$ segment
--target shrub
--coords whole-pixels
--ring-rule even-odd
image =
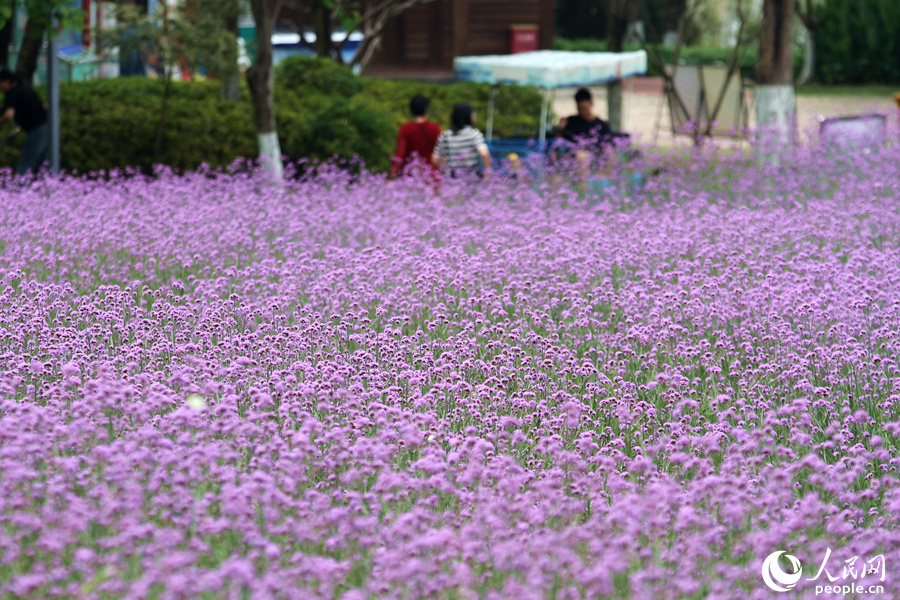
[[[393,119],[381,109],[379,105],[362,95],[349,98],[340,96],[329,96],[318,94],[298,94],[283,88],[277,91],[276,120],[283,153],[293,159],[308,158],[324,160],[335,156],[347,158],[359,155],[371,170],[385,170],[389,167],[396,131]]]
[[[283,153],[289,160],[358,156],[373,170],[388,169],[398,125],[409,119],[408,104],[412,96],[420,92],[432,98],[432,118],[447,127],[451,109],[456,102],[468,101],[477,109],[479,124],[484,129],[490,85],[469,83],[446,85],[358,78],[349,69],[326,60],[297,57],[280,63],[276,80],[276,121]],[[146,172],[151,171],[163,92],[162,82],[145,78],[119,78],[61,84],[61,160],[63,170],[86,172],[133,166]],[[192,170],[205,163],[213,167],[226,166],[238,158],[257,156],[257,141],[249,92],[244,86],[239,103],[223,102],[219,82],[173,82],[158,162],[179,171]],[[535,130],[539,120],[541,96],[537,90],[519,86],[500,86],[494,128],[497,135],[513,135],[525,129]],[[0,166],[15,166],[24,135],[0,151]]]
[[[276,68],[276,82],[284,88],[298,92],[305,92],[347,97],[351,97],[362,91],[363,85],[359,77],[355,75],[349,67],[337,63],[331,60],[305,56],[292,56],[281,61]]]
[[[152,168],[156,132],[162,98],[162,85],[157,81],[141,78],[113,79],[61,84],[61,161],[63,170],[86,172],[130,166],[149,172]],[[306,157],[325,159],[336,154],[343,157],[359,156],[375,170],[388,168],[394,127],[392,119],[364,97],[349,99],[313,94],[300,94],[280,86],[276,90],[276,120],[284,156],[294,160]],[[256,157],[258,150],[249,92],[244,88],[240,102],[222,102],[218,82],[173,82],[159,162],[180,171],[195,169],[205,163],[213,167],[225,166],[242,157]],[[0,165],[14,167],[25,135],[21,135],[0,153]]]
[[[60,105],[61,119],[60,142],[61,165],[64,170],[86,172],[132,166],[148,172],[152,167],[155,139],[162,97],[162,83],[145,78],[119,78],[60,84]],[[204,163],[214,166],[226,165],[239,157],[256,155],[256,143],[252,114],[248,111],[249,97],[238,103],[221,102],[220,85],[214,82],[173,83],[166,126],[164,130],[159,162],[180,170],[193,169]],[[0,164],[11,167],[15,164],[24,135],[20,135],[13,145],[0,154]]]
[[[162,86],[160,82],[141,78],[122,78],[67,84],[61,87],[61,156],[63,168],[87,171],[115,167],[134,166],[148,171],[152,166],[155,138],[162,99]],[[214,166],[227,165],[240,156],[254,156],[256,152],[255,131],[247,95],[238,103],[222,102],[219,83],[213,82],[179,83],[173,83],[158,162],[180,170],[193,169],[204,163]]]

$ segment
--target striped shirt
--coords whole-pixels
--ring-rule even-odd
[[[481,131],[471,126],[467,126],[455,133],[451,130],[444,131],[439,137],[434,150],[434,155],[445,159],[448,167],[451,171],[460,170],[473,170],[480,165],[480,158],[478,152],[481,148],[488,149]]]

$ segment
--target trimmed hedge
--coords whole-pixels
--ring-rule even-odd
[[[334,157],[349,158],[359,155],[370,169],[382,171],[389,168],[395,132],[391,118],[361,95],[351,98],[313,94],[304,95],[282,88],[276,92],[276,120],[283,155],[291,159],[309,158],[324,160]]]
[[[60,84],[60,111],[61,115],[60,148],[62,168],[68,171],[89,172],[116,168],[133,167],[149,172],[152,168],[152,161],[163,88],[162,82],[145,78],[130,77]],[[220,84],[216,82],[173,83],[167,119],[159,162],[179,170],[195,169],[204,162],[215,167],[229,164],[237,158],[256,155],[256,139],[252,116],[248,111],[249,97],[245,89],[240,103],[221,102]],[[7,147],[0,155],[0,164],[13,167],[18,157],[19,148]],[[21,146],[25,136],[19,135],[16,146]],[[45,98],[45,91],[38,89],[39,94]]]
[[[61,129],[61,162],[65,170],[91,171],[130,166],[147,171],[151,168],[163,89],[162,82],[141,78],[119,78],[61,85],[60,93]],[[249,96],[245,91],[241,103],[222,102],[220,84],[215,82],[173,83],[163,136],[159,162],[179,170],[193,169],[204,163],[215,167],[229,164],[239,157],[256,155],[256,140],[252,114],[248,112]]]
[[[399,124],[409,119],[408,104],[411,97],[420,92],[432,98],[432,118],[446,127],[453,103],[467,101],[476,108],[479,126],[484,127],[490,86],[467,83],[444,85],[359,78],[347,68],[328,61],[298,57],[282,61],[276,71],[276,121],[283,154],[291,160],[360,157],[371,170],[388,170]],[[61,160],[63,169],[83,173],[131,166],[150,173],[164,85],[158,80],[132,77],[60,84],[61,134]],[[214,167],[227,166],[240,157],[257,157],[257,141],[249,92],[244,84],[239,102],[222,102],[220,82],[200,82],[173,82],[159,162],[178,171],[192,170],[204,164]],[[499,93],[495,127],[496,135],[510,135],[537,128],[542,97],[535,89],[517,86],[502,86]],[[14,143],[0,151],[0,166],[14,167],[25,135],[20,135]]]
[[[731,57],[732,49],[706,46],[683,46],[680,51],[679,60],[680,64],[691,65],[727,65]],[[594,52],[606,52],[606,41],[597,39],[574,39],[556,38],[555,47],[559,50]],[[744,54],[739,65],[742,77],[749,79],[755,79],[755,75],[758,52],[757,46],[751,46]],[[799,75],[803,62],[803,49],[795,45],[793,55],[794,73]],[[674,46],[660,45],[659,49],[661,57],[666,64],[670,64],[674,57]],[[648,76],[658,77],[662,74],[653,64],[648,61]],[[631,44],[625,47],[625,51],[635,51],[641,49],[640,45]]]
[[[276,81],[282,86],[295,90],[314,90],[320,94],[350,97],[362,92],[363,86],[361,79],[355,75],[349,67],[339,64],[334,61],[305,56],[294,56],[281,61],[276,69]]]

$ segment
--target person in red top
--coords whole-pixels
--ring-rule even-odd
[[[407,170],[409,163],[414,163],[425,171],[420,174],[435,179],[438,172],[437,168],[432,163],[432,154],[441,130],[439,125],[427,119],[429,100],[425,96],[417,95],[410,102],[410,109],[413,115],[413,120],[402,125],[398,132],[396,152],[392,158],[391,175],[395,177]]]

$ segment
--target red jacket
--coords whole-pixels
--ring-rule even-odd
[[[413,121],[403,124],[398,133],[396,151],[392,159],[391,174],[396,177],[417,155],[420,162],[422,161],[433,170],[437,170],[431,162],[432,153],[441,131],[440,126],[435,123],[428,121],[421,123]]]

